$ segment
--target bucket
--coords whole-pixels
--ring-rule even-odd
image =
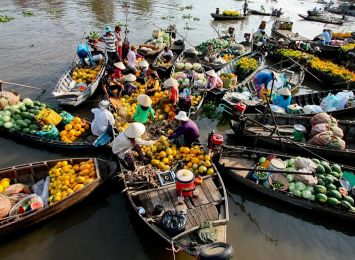
[[[195,189],[194,175],[191,171],[184,169],[180,170],[176,173],[176,192],[178,196],[182,195],[184,197],[191,197],[192,195],[192,193]]]
[[[272,158],[274,159],[271,159],[270,163],[269,170],[282,171],[286,169],[286,165],[285,164],[282,160],[277,158]]]

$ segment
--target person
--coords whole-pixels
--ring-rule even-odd
[[[149,64],[148,71],[147,69],[146,76],[150,77],[148,76],[151,76],[153,73],[157,79],[160,79],[159,75],[156,68],[153,64]]]
[[[106,50],[108,58],[108,64],[112,65],[117,62],[121,60],[120,59],[117,52],[117,46],[118,42],[116,36],[114,35],[112,30],[110,26],[106,25],[104,31],[104,33],[99,40],[102,42],[105,42],[106,46]]]
[[[245,0],[243,6],[243,12],[244,16],[245,16],[248,10],[248,5],[247,0]]]
[[[156,74],[150,74],[146,83],[146,89],[147,94],[153,94],[158,91],[161,91],[160,83],[159,82],[159,78],[157,78]]]
[[[265,31],[261,31],[261,33],[259,37],[259,42],[266,43],[268,39],[268,38]]]
[[[199,142],[198,137],[199,139],[199,129],[196,123],[190,119],[185,111],[180,111],[174,118],[180,122],[180,126],[167,138],[171,139],[175,139],[181,137],[183,137],[184,146],[185,145],[190,147],[193,143],[197,143]]]
[[[217,58],[214,55],[214,50],[213,45],[210,41],[210,43],[208,43],[208,45],[206,49],[205,54],[204,60],[207,62],[212,62]]]
[[[109,68],[106,70],[106,74],[102,79],[102,86],[103,90],[106,95],[107,98],[114,97],[118,97],[120,96],[123,89],[123,87],[121,83],[117,81],[114,77],[115,73],[115,71],[113,68]]]
[[[332,39],[332,35],[333,37],[332,30],[329,29],[327,30],[329,34],[329,40],[330,38],[329,43]]]
[[[89,46],[86,44],[80,43],[77,48],[77,54],[80,60],[80,61],[83,66],[88,65],[92,66],[96,64],[95,63],[92,56],[90,49],[89,51]],[[84,60],[87,58],[88,58],[90,64],[86,64],[88,63]]]
[[[173,53],[167,45],[162,52],[162,53],[161,57],[163,62],[166,63],[168,63],[172,61],[173,57]]]
[[[283,15],[282,8],[280,8],[277,13],[277,17],[281,17],[282,13]]]
[[[262,21],[259,26],[258,31],[260,32],[265,30],[266,26],[266,21]]]
[[[254,80],[256,84],[256,90],[258,91],[258,95],[260,96],[260,92],[264,86],[265,89],[269,82],[273,80],[273,73],[270,71],[260,71],[262,72],[257,73],[254,79]]]
[[[132,82],[136,81],[137,77],[132,74],[129,74],[124,77],[124,82],[123,95],[130,95],[137,91],[138,88],[132,83]]]
[[[136,52],[136,48],[135,46],[131,46],[131,47],[127,55],[127,66],[132,72],[136,73],[137,71],[136,67],[137,65]]]
[[[272,101],[273,104],[281,107],[285,109],[286,111],[287,107],[291,104],[291,93],[289,89],[287,88],[281,88],[273,98]]]
[[[106,131],[110,126],[114,126],[115,122],[115,121],[114,117],[111,112],[106,109],[108,108],[110,103],[106,100],[102,100],[99,104],[99,108],[95,108],[91,110],[92,114],[93,114],[94,118],[91,124],[91,131],[93,135],[98,136],[99,136],[106,132]]]
[[[329,32],[325,29],[324,29],[322,34],[323,38],[323,45],[329,45],[330,41],[330,37]]]
[[[169,100],[172,104],[176,105],[178,103],[179,99],[179,85],[178,81],[172,78],[170,78],[165,81],[164,82],[164,87],[169,89]]]
[[[126,69],[126,68],[122,61],[115,63],[114,64],[114,69],[115,67],[114,72],[115,70],[114,78],[116,79],[120,79],[122,76],[122,70]]]
[[[216,88],[220,88],[223,87],[223,81],[218,76],[214,70],[210,70],[206,72],[207,78],[207,83],[206,87],[211,90],[212,89]]]
[[[220,14],[220,9],[218,8],[216,8],[216,13],[215,11],[216,15],[218,15]]]
[[[138,153],[138,158],[140,161],[144,161],[143,153],[140,145],[149,145],[154,144],[154,141],[146,141],[139,138],[145,133],[145,127],[142,123],[136,122],[133,123],[130,123],[126,130],[122,132],[113,140],[112,145],[112,152],[121,160],[125,163],[127,168],[134,171],[136,169],[135,162],[135,158],[133,153],[134,151]]]
[[[143,60],[139,63],[139,65],[141,68],[141,74],[140,76],[144,79],[147,75],[148,70],[150,65],[149,64],[145,59]]]
[[[228,30],[228,37],[230,41],[234,41],[235,40],[235,36],[234,31],[235,33],[235,28],[233,27],[229,27]]]
[[[133,116],[133,121],[135,122],[139,122],[144,124],[148,121],[149,117],[154,118],[154,111],[151,105],[152,105],[152,101],[150,97],[149,96],[144,94],[141,94],[137,96],[138,105],[135,112]]]
[[[116,27],[115,25],[115,31],[114,33],[116,37],[117,41],[117,50],[121,61],[122,59],[122,43],[121,28],[118,24]]]

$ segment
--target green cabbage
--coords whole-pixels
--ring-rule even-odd
[[[5,128],[9,129],[13,127],[13,123],[11,122],[6,122],[4,125]]]
[[[291,191],[295,190],[295,183],[293,182],[292,181],[289,185],[289,189],[288,187],[289,191],[293,192]]]

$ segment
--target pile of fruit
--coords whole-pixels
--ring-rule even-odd
[[[6,188],[10,186],[10,179],[8,178],[4,178],[0,180],[0,193],[2,193]]]
[[[62,141],[67,143],[71,143],[76,141],[78,138],[84,134],[86,130],[88,130],[90,126],[89,125],[85,120],[78,117],[75,117],[70,123],[66,124],[63,131],[61,131],[59,135]]]
[[[240,12],[239,11],[229,10],[224,10],[223,13],[223,15],[228,16],[240,16]]]
[[[218,51],[226,48],[229,46],[229,42],[227,40],[219,39],[212,39],[198,45],[195,49],[197,50],[200,55],[205,53],[209,44],[212,44],[214,51]]]
[[[92,68],[79,68],[77,65],[73,70],[72,75],[71,75],[73,80],[78,84],[79,83],[84,83],[89,85],[90,84],[96,80],[97,76],[97,75],[100,71],[101,66],[99,65]]]
[[[223,82],[223,88],[232,88],[236,86],[237,82],[237,78],[235,74],[231,73],[222,73],[220,76],[220,77]]]
[[[347,44],[346,44],[341,47],[342,51],[346,52],[353,51],[354,51],[355,47],[355,43],[349,43]]]
[[[197,106],[200,102],[202,98],[202,96],[200,95],[192,95],[191,104],[193,106]]]
[[[239,76],[237,77],[242,77],[242,78],[247,76],[257,69],[259,65],[259,63],[256,59],[252,58],[243,57],[235,64],[236,74]]]
[[[297,61],[306,62],[311,59],[315,58],[315,56],[311,54],[296,50],[288,49],[278,49],[275,53],[276,55],[281,57],[282,58],[291,58]]]
[[[222,57],[227,63],[233,60],[236,56],[232,54],[224,54]]]
[[[63,161],[59,162],[53,167],[49,171],[50,180],[49,189],[49,199],[50,205],[54,203],[58,202],[93,182],[97,176],[93,160],[87,160],[89,161],[84,161],[79,164],[72,165],[67,161]]]
[[[341,39],[352,38],[352,33],[350,32],[333,32],[332,37],[334,39]]]

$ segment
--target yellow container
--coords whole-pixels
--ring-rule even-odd
[[[52,109],[45,108],[41,110],[36,117],[36,121],[41,124],[44,125],[49,125],[51,124],[56,126],[57,125],[62,121],[62,117]]]

